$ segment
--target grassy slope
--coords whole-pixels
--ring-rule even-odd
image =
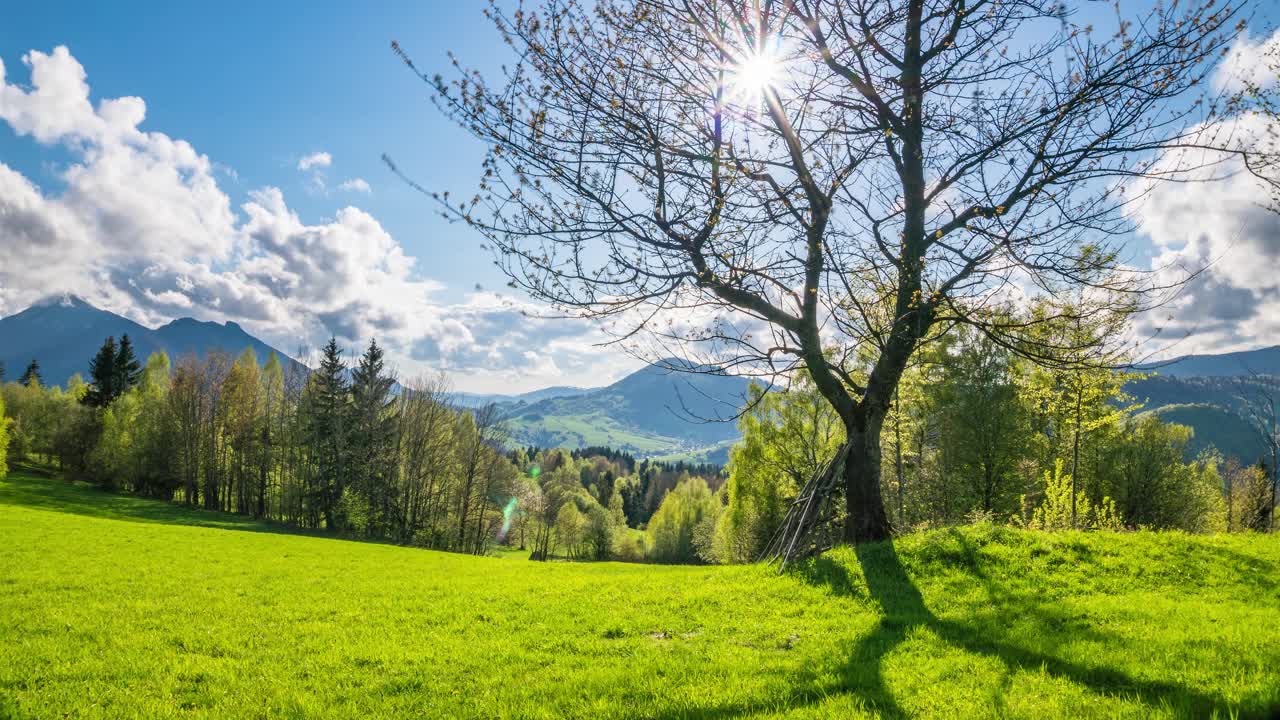
[[[682,444],[679,439],[647,434],[628,428],[615,419],[599,413],[587,415],[557,415],[539,416],[535,421],[521,415],[508,421],[509,429],[518,444],[524,443],[542,446],[576,448],[606,446],[634,453],[645,454],[664,451]]]
[[[741,717],[745,716],[850,717],[869,715],[1060,717],[1260,716],[1280,706],[1280,538],[1083,534],[1038,535],[989,526],[933,532],[858,551],[842,551],[782,578],[761,567],[679,567],[520,562],[269,532],[261,524],[98,492],[56,480],[13,475],[0,485],[0,716],[163,717]]]

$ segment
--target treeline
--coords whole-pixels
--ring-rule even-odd
[[[215,510],[237,512],[293,526],[461,552],[483,553],[500,544],[528,551],[531,557],[672,562],[742,562],[754,560],[772,536],[800,487],[826,463],[843,441],[843,425],[803,376],[787,391],[758,394],[739,424],[744,439],[732,449],[728,477],[717,467],[657,463],[608,448],[512,450],[496,405],[467,411],[453,405],[444,377],[398,383],[384,365],[382,350],[373,342],[350,368],[334,340],[323,349],[316,371],[270,356],[262,367],[252,352],[181,358],[175,366],[161,353],[139,367],[127,340],[106,342],[90,364],[90,382],[73,377],[64,389],[41,386],[37,366],[0,392],[9,456],[51,463],[104,486]],[[1267,463],[1241,464],[1210,451],[1186,461],[1190,430],[1145,413],[1121,389],[1134,376],[1107,369],[1048,369],[1034,365],[975,333],[959,331],[920,354],[905,376],[881,435],[882,490],[899,532],[989,519],[1036,529],[1180,529],[1193,532],[1268,530],[1274,525],[1274,474]],[[830,520],[839,524],[844,505],[837,497]]]
[[[222,351],[180,358],[173,367],[165,354],[155,354],[140,369],[126,340],[108,339],[91,362],[89,383],[73,376],[65,390],[11,382],[4,387],[8,415],[13,419],[14,453],[58,464],[71,474],[108,487],[213,510],[241,513],[293,526],[467,552],[482,552],[491,540],[499,498],[511,497],[517,471],[503,454],[499,419],[493,407],[460,414],[449,405],[443,379],[408,382],[396,394],[380,348],[373,342],[349,369],[335,340],[323,349],[315,372],[292,363],[286,368],[274,354],[261,366],[251,349],[233,359]]]
[[[650,544],[643,532],[668,492],[702,473],[705,487],[718,487],[724,479],[718,468],[654,462],[605,448],[568,451],[531,448],[512,450],[497,405],[464,411],[453,404],[444,377],[398,383],[386,367],[382,350],[373,341],[349,368],[335,340],[323,348],[315,371],[270,355],[263,365],[250,349],[234,358],[221,351],[180,358],[175,366],[161,352],[140,367],[128,338],[108,338],[89,364],[88,382],[76,375],[63,388],[43,386],[38,373],[29,372],[0,391],[13,456],[61,466],[68,474],[106,487],[212,510],[240,513],[292,526],[460,552],[485,553],[497,542],[527,549],[535,557],[648,560]]]
[[[1163,422],[1122,391],[1134,375],[1111,369],[1047,369],[1028,362],[977,333],[960,331],[923,351],[906,374],[884,427],[881,445],[882,491],[899,532],[962,523],[981,518],[1039,529],[1150,528],[1206,532],[1272,529],[1275,507],[1273,470],[1262,457],[1251,465],[1225,459],[1212,449],[1187,462],[1183,453],[1192,435],[1188,427]],[[767,394],[740,423],[745,439],[731,450],[730,477],[720,498],[723,513],[696,552],[708,561],[745,561],[757,557],[782,520],[791,498],[843,442],[843,426],[811,385],[802,381],[789,392]]]

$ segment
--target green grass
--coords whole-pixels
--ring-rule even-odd
[[[662,455],[651,456],[651,460],[667,463],[685,462],[687,464],[712,464],[724,466],[728,464],[730,449],[740,440],[729,440],[701,448],[669,453]]]
[[[1036,534],[989,526],[937,531],[829,556],[781,577],[764,567],[664,567],[606,563],[541,563],[471,557],[271,531],[271,526],[103,493],[52,478],[13,474],[0,484],[0,717],[601,717],[702,718],[775,717],[1263,717],[1280,709],[1280,538],[1251,536],[1201,538],[1175,534]]]
[[[509,429],[516,441],[549,446],[559,446],[571,448],[594,447],[610,447],[630,452],[643,454],[666,451],[681,444],[678,439],[643,432],[632,429],[615,419],[601,413],[583,415],[552,415],[538,416],[538,420],[531,420],[526,417],[517,417],[508,421]]]

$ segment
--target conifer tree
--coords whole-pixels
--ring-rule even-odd
[[[331,338],[322,350],[320,366],[312,376],[310,388],[310,412],[307,419],[308,439],[314,449],[317,468],[316,486],[313,490],[326,526],[331,530],[341,530],[346,524],[342,502],[348,482],[348,447],[350,412],[349,389],[341,350],[336,343],[336,338]]]
[[[33,358],[25,370],[19,381],[20,384],[29,387],[43,387],[43,381],[40,373],[38,360]]]
[[[138,384],[142,375],[142,367],[137,359],[131,341],[126,333],[121,338],[114,361],[114,381],[113,386],[117,396],[126,392]]]
[[[87,405],[94,407],[106,407],[119,393],[116,386],[116,375],[115,371],[117,354],[116,345],[114,337],[108,337],[90,363],[89,373],[90,377],[90,388],[83,401]]]
[[[366,513],[366,532],[371,535],[379,533],[392,514],[391,505],[396,424],[392,409],[394,401],[391,392],[394,381],[385,371],[383,350],[377,345],[376,340],[372,340],[351,374],[352,409],[351,446],[353,482],[365,505]]]

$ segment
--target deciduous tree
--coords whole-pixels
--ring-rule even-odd
[[[881,540],[892,530],[881,494],[880,434],[902,375],[916,349],[959,324],[973,326],[1002,346],[1045,362],[1099,362],[1107,353],[1063,353],[985,311],[1015,283],[1042,291],[1056,318],[1124,312],[1159,299],[1149,276],[1129,270],[1115,250],[1128,236],[1133,181],[1185,180],[1186,164],[1154,162],[1163,152],[1192,147],[1239,152],[1202,121],[1228,111],[1224,104],[1194,96],[1238,31],[1239,5],[1215,0],[1157,4],[1143,17],[1122,18],[1113,33],[1077,25],[1061,0],[645,0],[544,0],[535,8],[492,5],[487,12],[518,59],[496,83],[465,67],[454,78],[424,75],[442,109],[489,148],[476,193],[435,196],[445,213],[476,228],[493,243],[512,284],[564,311],[601,320],[637,353],[670,357],[673,345],[705,353],[712,367],[770,374],[802,367],[840,418],[850,447],[842,477],[848,541]],[[403,47],[392,48],[415,70]]]

